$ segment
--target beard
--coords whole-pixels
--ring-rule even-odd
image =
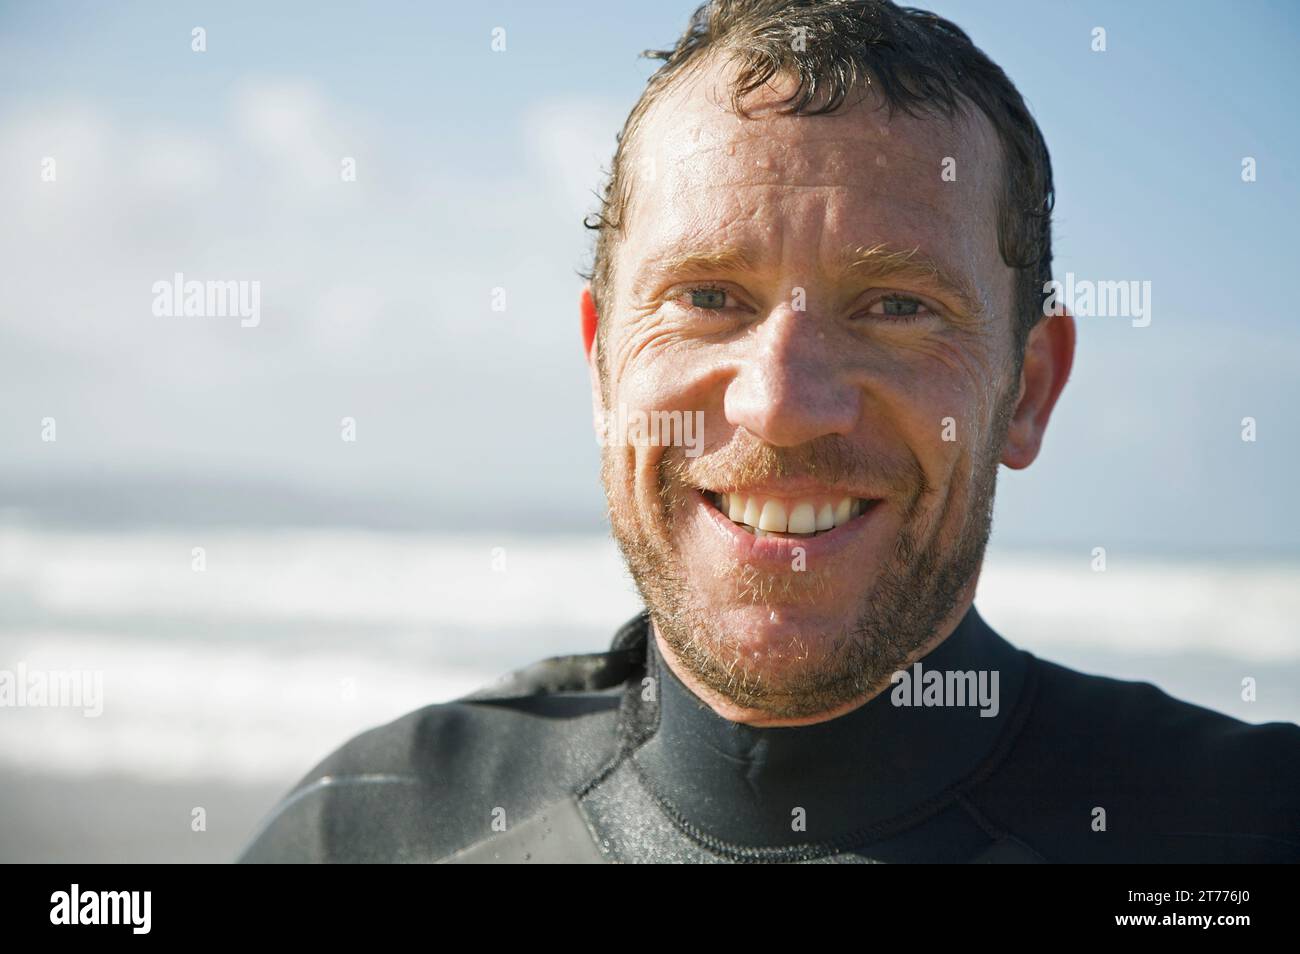
[[[693,680],[740,707],[783,719],[800,719],[839,709],[872,696],[888,685],[893,673],[909,666],[936,634],[978,574],[991,530],[997,470],[1016,395],[1010,388],[998,400],[988,441],[972,456],[970,468],[954,478],[937,514],[928,517],[925,503],[935,495],[916,459],[895,460],[869,455],[840,435],[829,435],[791,449],[764,444],[739,428],[728,445],[693,462],[666,450],[656,469],[658,519],[647,519],[638,505],[639,496],[619,486],[619,460],[626,472],[636,461],[632,449],[603,448],[601,469],[613,534],[658,633]],[[675,528],[690,489],[800,476],[853,486],[890,487],[903,518],[896,540],[848,620],[825,631],[799,633],[759,661],[719,624],[719,607],[710,605],[685,568],[675,545]],[[740,598],[777,607],[815,605],[832,587],[827,573],[760,574],[752,565],[719,567],[719,575],[731,575]],[[956,521],[956,532],[943,532]]]

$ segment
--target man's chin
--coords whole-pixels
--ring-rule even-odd
[[[816,660],[833,652],[851,631],[856,620],[856,614],[833,611],[824,606],[803,604],[747,604],[728,607],[715,604],[707,611],[707,616],[714,621],[715,635],[739,656],[757,662],[781,663]]]
[[[817,711],[818,705],[841,701],[861,689],[863,634],[856,632],[856,614],[829,611],[824,607],[751,604],[711,608],[707,612],[692,614],[695,618],[689,628],[682,628],[680,618],[670,622],[662,634],[678,660],[698,681],[737,705],[765,712],[789,714],[794,706],[811,706],[810,711]]]

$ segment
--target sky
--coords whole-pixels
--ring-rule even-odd
[[[593,234],[584,228],[623,120],[655,66],[639,52],[672,44],[695,5],[689,2],[0,4],[0,507],[9,518],[91,525],[182,522],[339,524],[421,529],[595,530],[602,526],[603,506],[576,306]],[[1175,554],[1255,556],[1298,552],[1296,474],[1300,467],[1300,338],[1288,305],[1300,187],[1296,109],[1300,7],[1288,2],[943,2],[929,7],[956,22],[1014,79],[1042,127],[1055,163],[1057,276],[1150,282],[1150,323],[1082,317],[1075,369],[1034,466],[1000,475],[994,543],[1037,548],[1111,546]],[[259,323],[155,315],[153,285],[180,272],[188,278],[259,281]],[[1244,417],[1256,419],[1256,441],[1241,440]],[[355,182],[339,176],[343,157],[355,160]],[[341,440],[342,419],[354,419],[356,441]],[[1242,181],[1243,158],[1255,159],[1255,182]],[[205,30],[206,51],[192,50],[194,27]],[[505,311],[493,310],[493,289],[504,289]],[[1105,29],[1106,50],[1095,51],[1094,28]]]

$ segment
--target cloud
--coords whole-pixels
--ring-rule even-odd
[[[567,206],[586,211],[595,210],[598,201],[593,192],[604,186],[604,173],[612,159],[617,144],[615,137],[624,122],[628,108],[607,100],[571,97],[545,100],[533,105],[525,116],[524,131],[530,152],[539,165],[548,175],[550,186],[555,197]]]
[[[429,171],[440,133],[430,128],[428,142],[404,140],[378,115],[358,121],[307,80],[265,79],[239,84],[227,106],[159,123],[86,99],[0,120],[0,189],[9,213],[0,234],[0,251],[12,270],[0,326],[0,371],[14,397],[0,417],[0,434],[15,469],[40,475],[95,474],[107,466],[124,473],[161,474],[195,468],[274,481],[425,491],[479,480],[445,448],[455,446],[494,473],[506,474],[519,445],[501,436],[515,428],[547,446],[564,439],[553,407],[534,396],[562,394],[571,371],[576,395],[584,397],[573,322],[554,319],[572,308],[573,266],[586,235],[567,203],[577,192],[579,155],[598,165],[592,112],[573,103],[544,111],[538,150],[524,149],[508,178],[472,169]],[[261,324],[241,329],[237,320],[154,316],[152,285],[179,272],[192,281],[260,281]],[[577,467],[572,447],[540,468],[533,483],[541,489]],[[339,455],[338,419],[357,415],[363,442],[358,453]],[[48,415],[58,419],[58,448],[41,443],[32,425]],[[59,157],[58,182],[41,184],[39,158],[51,151]],[[340,181],[339,159],[358,152],[358,182]],[[490,312],[491,288],[508,286],[510,311]]]
[[[318,88],[306,81],[278,79],[243,82],[236,89],[232,105],[232,121],[239,135],[268,163],[278,188],[318,189],[339,183],[342,157],[355,153],[355,144],[345,132],[337,112]]]

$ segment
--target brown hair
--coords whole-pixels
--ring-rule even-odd
[[[1017,364],[1021,360],[1028,333],[1043,314],[1044,284],[1051,279],[1051,217],[1054,201],[1050,156],[1040,130],[1011,81],[956,25],[934,14],[883,0],[709,0],[696,9],[686,30],[671,50],[647,50],[642,55],[664,60],[631,111],[622,129],[598,212],[584,220],[584,226],[598,231],[589,278],[599,316],[611,302],[613,244],[622,232],[630,196],[629,147],[650,107],[676,78],[705,62],[705,54],[729,55],[738,67],[732,82],[731,107],[738,115],[749,118],[740,101],[774,77],[791,76],[799,83],[778,111],[794,115],[815,115],[837,111],[851,91],[864,86],[873,88],[890,110],[914,116],[936,115],[952,120],[972,102],[991,121],[1003,149],[1004,185],[998,204],[998,243],[1003,262],[1017,271],[1014,331]],[[603,346],[598,353],[603,376]]]

